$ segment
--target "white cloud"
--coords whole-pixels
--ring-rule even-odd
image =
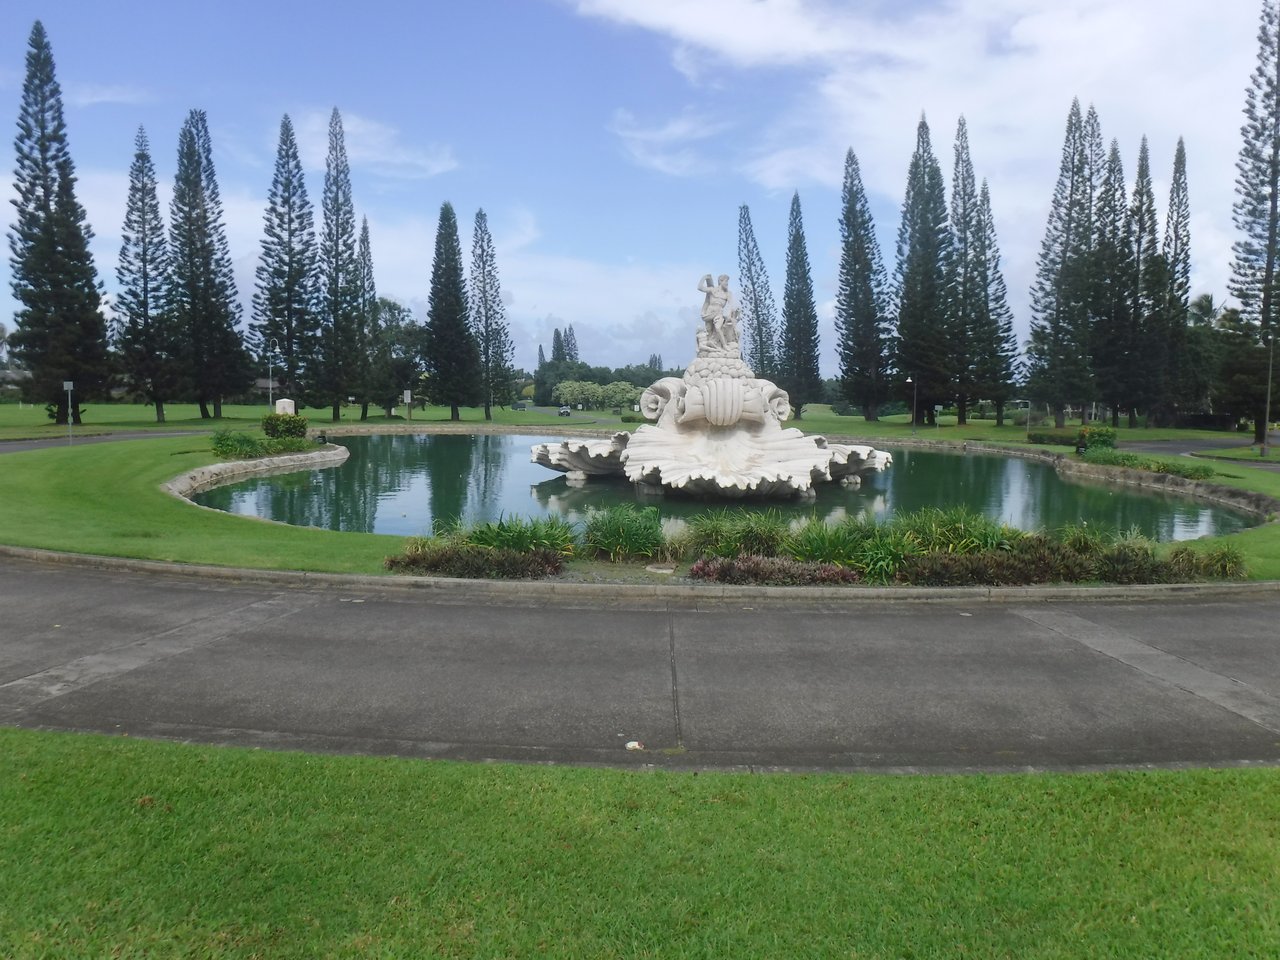
[[[396,128],[373,119],[341,111],[344,141],[350,165],[383,178],[416,180],[427,179],[456,169],[459,163],[449,145],[406,143],[402,133]],[[328,148],[328,134],[331,111],[309,111],[293,119],[302,163],[310,170],[324,170]]]
[[[135,105],[150,102],[153,98],[151,93],[141,88],[125,85],[70,83],[63,88],[64,99],[67,105],[76,108],[85,108],[105,104]]]
[[[694,110],[686,109],[682,114],[658,126],[644,126],[627,110],[616,111],[610,128],[621,140],[629,156],[640,166],[673,176],[688,176],[709,173],[713,168],[712,163],[693,148],[696,143],[716,136],[728,129],[731,124],[698,115]]]
[[[910,6],[813,0],[708,0],[694,5],[678,0],[577,0],[580,14],[650,31],[670,40],[672,67],[695,83],[717,71],[784,70],[791,97],[744,140],[760,146],[739,161],[739,173],[769,190],[789,190],[811,184],[838,190],[846,147],[858,153],[865,184],[878,211],[897,211],[921,110],[929,116],[935,152],[949,181],[952,137],[958,115],[966,115],[977,174],[989,179],[1010,291],[1023,328],[1027,322],[1026,296],[1058,166],[1066,115],[1073,95],[1098,107],[1106,140],[1117,137],[1131,178],[1141,135],[1150,138],[1154,173],[1167,180],[1178,135],[1186,136],[1189,157],[1195,288],[1222,295],[1229,274],[1234,168],[1245,87],[1256,56],[1256,4],[1207,4],[1197,0],[933,0]],[[881,237],[892,236],[896,222],[879,224]]]

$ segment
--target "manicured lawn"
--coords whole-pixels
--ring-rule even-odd
[[[1259,447],[1245,445],[1239,448],[1227,450],[1214,449],[1201,451],[1202,455],[1239,460],[1245,463],[1252,462],[1259,462],[1280,463],[1280,446],[1272,445],[1266,458],[1260,456]]]
[[[365,534],[341,533],[271,524],[198,508],[160,491],[160,484],[178,474],[214,462],[207,436],[132,440],[4,454],[0,461],[0,543],[76,552],[217,565],[360,573],[381,573],[383,557],[400,549],[402,538]]]
[[[0,871],[9,889],[0,912],[0,952],[7,957],[429,957],[1131,957],[1227,958],[1272,956],[1280,937],[1280,771],[1272,769],[1061,775],[940,777],[692,775],[300,755],[0,729]]]

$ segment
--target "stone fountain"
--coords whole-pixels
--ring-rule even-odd
[[[572,439],[532,446],[532,461],[566,474],[571,484],[591,477],[624,475],[648,492],[678,491],[692,495],[731,498],[812,496],[814,483],[834,482],[857,487],[863,475],[884,470],[893,463],[890,455],[869,446],[829,443],[822,436],[806,436],[800,430],[781,426],[791,415],[788,394],[771,381],[758,378],[741,358],[738,306],[734,305],[725,274],[714,285],[707,274],[697,288],[705,295],[701,327],[696,333],[697,355],[680,378],[666,377],[651,385],[641,396],[640,409],[651,423],[598,440]]]

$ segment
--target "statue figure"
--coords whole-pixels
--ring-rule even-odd
[[[728,287],[729,275],[719,275],[717,284],[713,286],[711,274],[706,274],[699,283],[698,290],[706,295],[701,314],[707,332],[708,340],[714,340],[721,350],[727,348],[727,341],[724,330],[726,318],[726,310],[731,296]]]
[[[605,440],[569,440],[532,447],[532,461],[566,474],[571,483],[580,484],[589,476],[624,476],[647,492],[680,491],[688,494],[724,497],[767,496],[812,497],[815,482],[832,482],[857,487],[863,475],[882,471],[892,463],[891,455],[868,446],[834,443],[783,425],[792,413],[787,393],[771,381],[757,377],[741,357],[741,310],[729,291],[729,275],[720,275],[714,284],[709,273],[697,284],[705,299],[700,312],[703,325],[696,333],[697,354],[681,376],[663,377],[642,393],[639,408],[650,422]]]

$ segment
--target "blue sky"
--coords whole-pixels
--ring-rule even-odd
[[[1029,322],[1027,296],[1057,170],[1066,115],[1073,95],[1098,107],[1105,139],[1118,138],[1131,183],[1141,135],[1149,136],[1161,224],[1176,139],[1186,137],[1192,210],[1193,291],[1225,299],[1234,231],[1231,214],[1243,95],[1255,62],[1258,3],[1248,0],[844,0],[476,0],[411,4],[367,0],[331,17],[317,4],[225,0],[218,4],[7,0],[0,16],[0,117],[17,118],[30,24],[41,18],[51,39],[100,277],[112,291],[134,132],[145,125],[167,200],[179,128],[193,106],[207,110],[242,300],[250,297],[281,115],[288,112],[297,129],[313,202],[320,197],[329,111],[343,113],[357,214],[369,217],[378,291],[423,311],[439,204],[453,202],[469,252],[471,220],[481,206],[489,216],[519,364],[531,368],[554,327],[573,324],[584,360],[613,367],[642,361],[655,351],[671,366],[691,359],[703,273],[737,273],[737,207],[747,202],[780,304],[789,198],[800,191],[820,318],[824,375],[836,374],[832,312],[838,263],[839,190],[846,148],[859,155],[888,270],[917,120],[925,113],[949,184],[956,118],[966,115],[977,176],[988,178],[1016,323],[1024,336]],[[12,327],[8,259],[0,267],[0,317]]]

